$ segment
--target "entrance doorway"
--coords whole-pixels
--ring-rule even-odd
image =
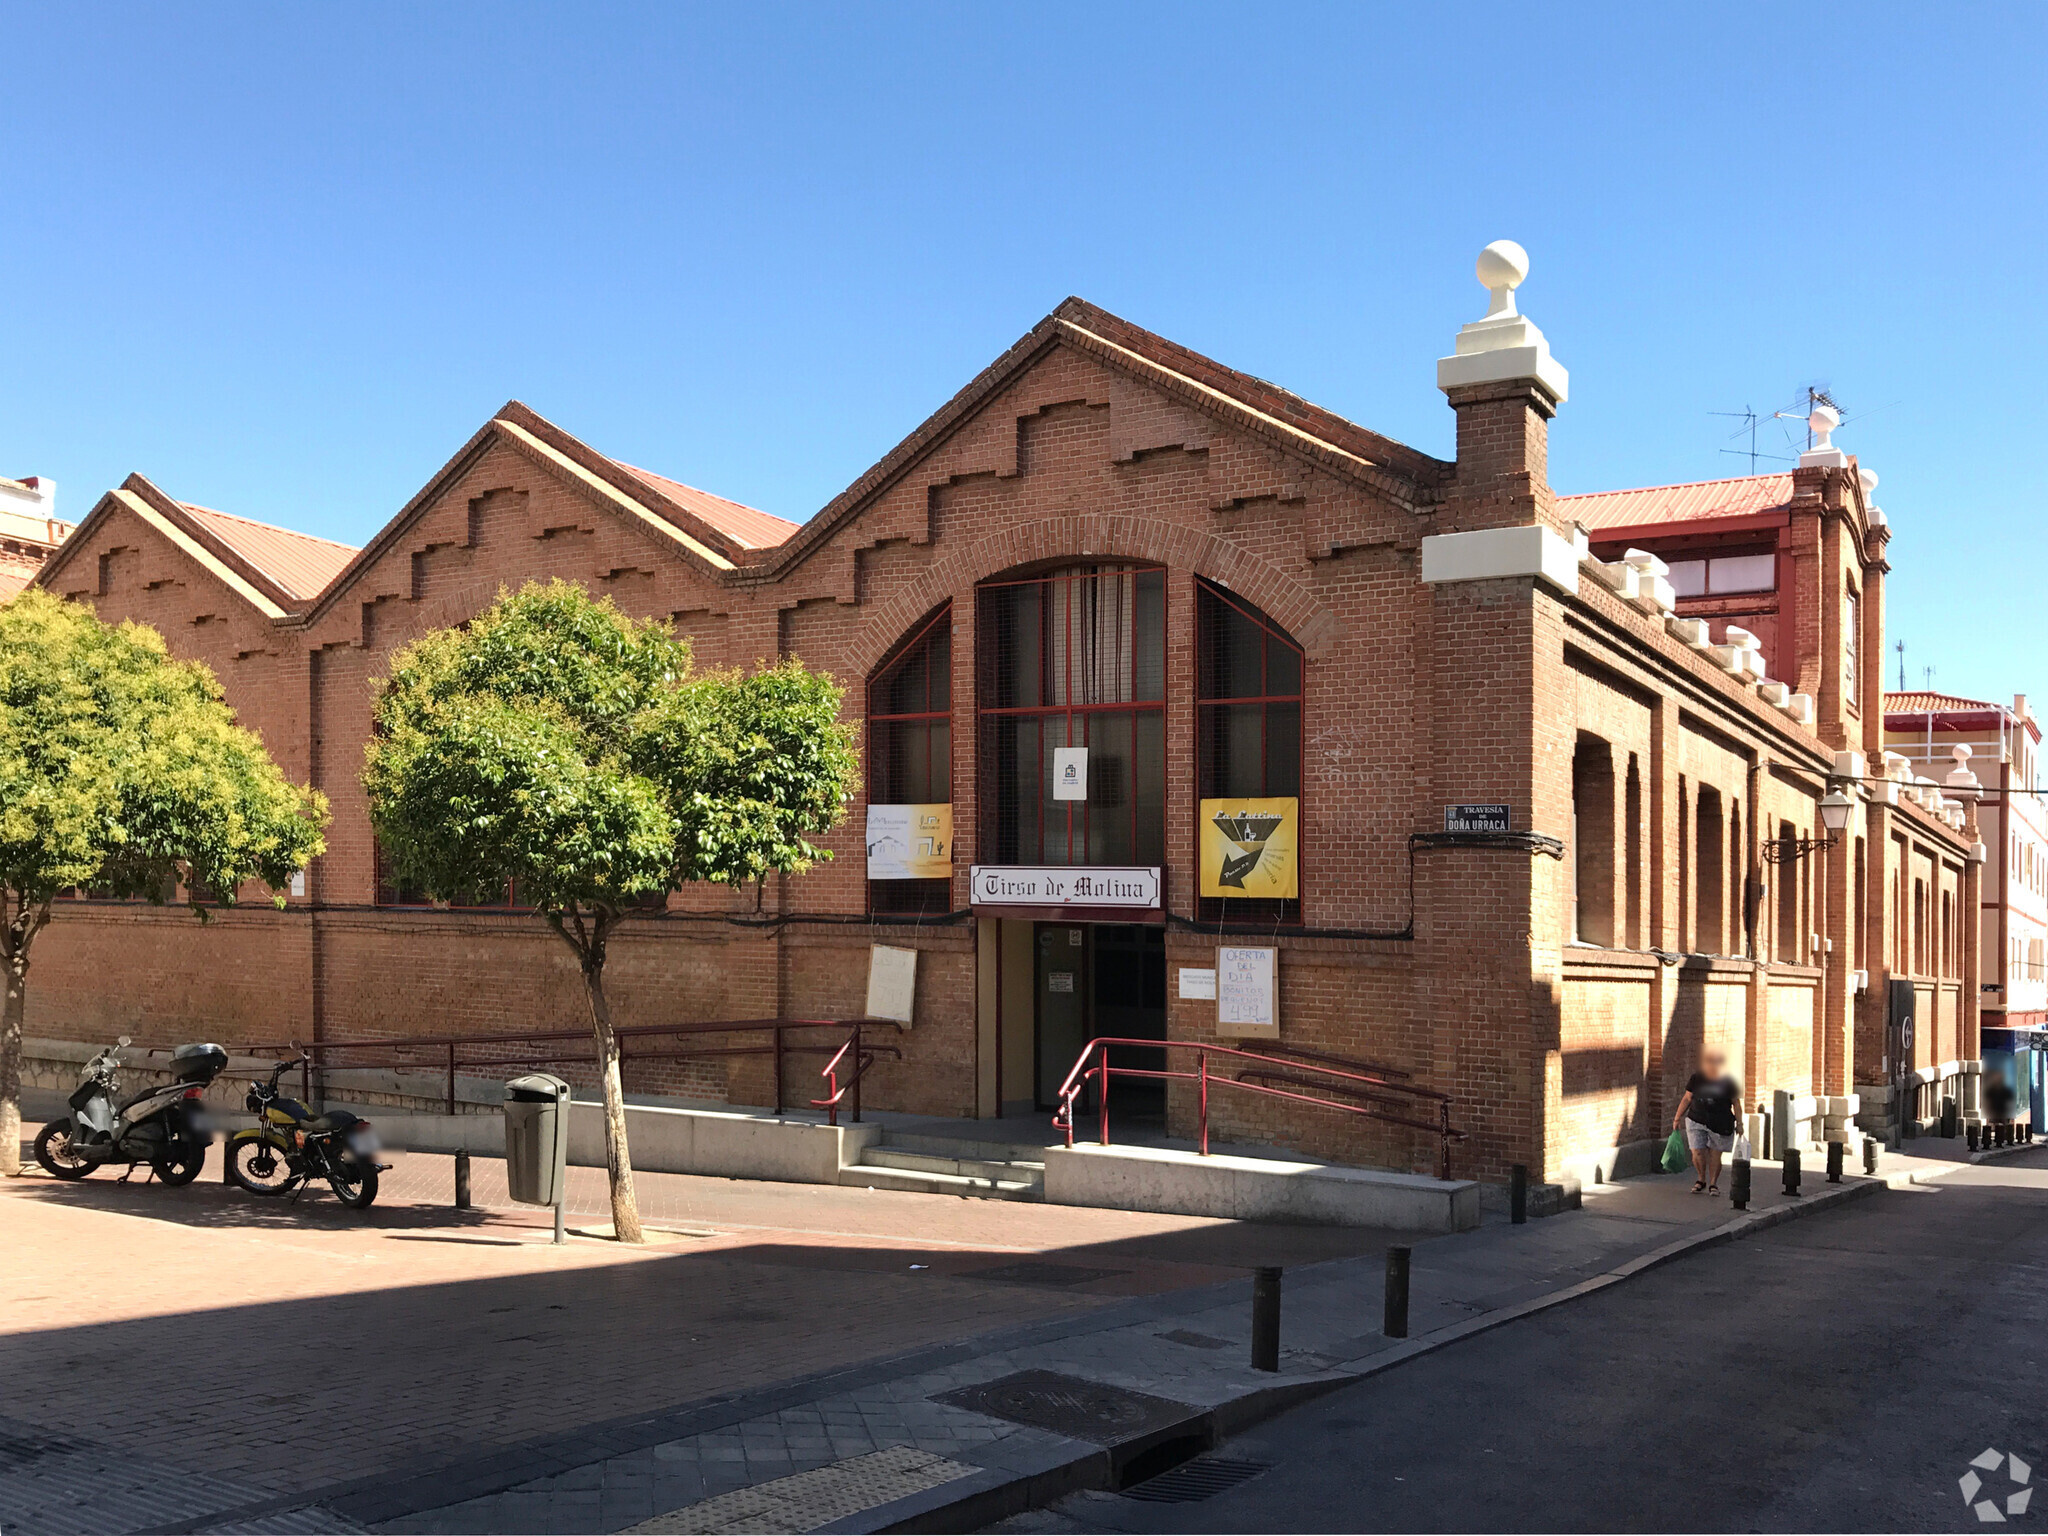
[[[1038,1109],[1055,1109],[1059,1088],[1089,1040],[1102,1036],[1164,1040],[1166,1036],[1166,969],[1163,927],[1137,924],[1038,923],[1034,936],[1035,1096]],[[1164,1083],[1126,1080],[1113,1085],[1111,1115],[1164,1124]],[[1165,1053],[1134,1047],[1112,1048],[1111,1066],[1158,1067]],[[1096,1107],[1092,1090],[1083,1099],[1088,1110]]]

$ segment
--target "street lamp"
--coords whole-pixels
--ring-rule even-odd
[[[1767,841],[1763,849],[1766,862],[1772,864],[1791,862],[1815,852],[1834,847],[1849,824],[1855,802],[1838,788],[1821,798],[1818,808],[1822,824],[1828,835],[1819,839],[1780,838]]]

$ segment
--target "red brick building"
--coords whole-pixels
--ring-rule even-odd
[[[1875,674],[1850,660],[1880,653],[1885,532],[1850,461],[1818,463],[1750,498],[1786,520],[1754,538],[1813,600],[1780,609],[1769,658],[1692,625],[1653,555],[1602,561],[1612,527],[1683,520],[1670,508],[1584,533],[1548,483],[1547,434],[1566,379],[1513,301],[1521,267],[1491,250],[1481,266],[1495,303],[1439,368],[1458,426],[1456,460],[1436,460],[1090,306],[1069,299],[802,527],[615,461],[516,402],[506,406],[359,552],[179,504],[138,476],[104,498],[40,578],[54,591],[160,627],[176,652],[204,659],[286,769],[333,798],[329,847],[282,913],[250,906],[202,928],[180,912],[81,901],[44,935],[31,992],[31,1034],[345,1038],[581,1024],[575,967],[535,918],[512,909],[429,910],[382,882],[358,780],[373,688],[396,647],[477,612],[505,584],[560,575],[683,630],[709,666],[793,654],[838,676],[864,725],[869,784],[819,869],[769,888],[773,925],[737,925],[734,893],[698,888],[625,926],[607,971],[622,1022],[859,1015],[874,942],[918,951],[915,1020],[868,1084],[870,1105],[962,1117],[1044,1104],[1091,1035],[1218,1039],[1212,977],[1220,944],[1277,949],[1277,1037],[1290,1047],[1393,1064],[1454,1095],[1458,1174],[1498,1179],[1517,1161],[1554,1178],[1657,1142],[1703,1039],[1726,1044],[1751,1088],[1838,1095],[1884,1079],[1894,858],[1911,859],[1959,914],[1957,975],[1941,978],[1941,1052],[1974,1054],[1976,868],[1969,809],[1869,798],[1859,755],[1882,750]],[[1215,1134],[1362,1163],[1433,1169],[1430,1138],[1317,1109],[1224,1098]],[[1204,890],[1203,835],[1232,798],[1270,806],[1297,878]],[[868,879],[866,802],[951,808],[951,874]],[[747,1063],[650,1074],[627,1086],[763,1103],[765,1075]],[[1816,805],[1836,781],[1859,798],[1853,833],[1830,853],[1769,865],[1772,838],[1817,838]],[[1058,748],[1086,745],[1081,798],[1062,796]],[[1168,1118],[1185,1132],[1193,1104],[1175,1087]]]

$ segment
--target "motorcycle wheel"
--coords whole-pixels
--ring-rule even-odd
[[[231,1143],[227,1150],[227,1172],[230,1180],[247,1192],[263,1196],[274,1196],[285,1192],[293,1175],[283,1150],[269,1141],[252,1137]]]
[[[347,1208],[358,1210],[368,1208],[375,1199],[378,1188],[378,1170],[374,1165],[359,1162],[351,1157],[335,1163],[329,1174],[329,1183],[338,1200]]]
[[[204,1167],[207,1149],[203,1143],[186,1141],[175,1143],[168,1156],[152,1161],[158,1182],[170,1187],[180,1187],[191,1183],[198,1178]]]
[[[34,1144],[34,1155],[37,1162],[51,1176],[64,1180],[77,1180],[86,1177],[95,1165],[72,1148],[69,1121],[57,1120],[46,1124],[37,1135]]]

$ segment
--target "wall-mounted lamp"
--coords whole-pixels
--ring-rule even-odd
[[[1771,864],[1787,863],[1836,846],[1847,827],[1856,803],[1840,790],[1836,788],[1822,798],[1818,808],[1822,823],[1828,835],[1821,839],[1777,838],[1765,842],[1763,849],[1765,861]]]

